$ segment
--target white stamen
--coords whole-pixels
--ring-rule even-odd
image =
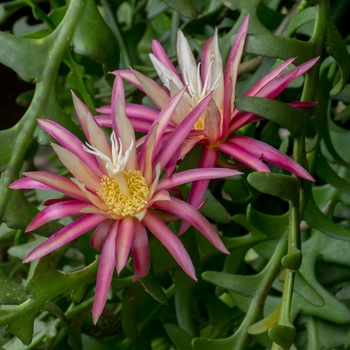
[[[123,151],[122,142],[120,138],[117,139],[115,134],[116,133],[112,132],[111,138],[111,142],[112,160],[107,156],[96,148],[87,143],[86,144],[88,147],[83,146],[83,149],[87,152],[92,154],[98,157],[106,163],[106,168],[110,176],[114,178],[117,182],[123,195],[128,196],[130,195],[130,192],[123,174],[123,172],[128,161],[131,153],[134,146],[134,141],[131,137],[131,142],[129,147],[123,156]]]

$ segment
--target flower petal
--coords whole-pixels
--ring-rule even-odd
[[[164,65],[170,70],[174,72],[173,73],[177,74],[179,78],[181,78],[180,77],[176,69],[168,57],[162,46],[158,41],[154,40],[152,40],[152,50],[155,57]]]
[[[100,182],[101,178],[96,174],[95,169],[90,168],[77,156],[66,149],[58,145],[52,143],[51,145],[59,158],[65,167],[69,170],[71,174],[81,182],[85,184],[88,188],[94,191],[100,187]]]
[[[235,159],[241,162],[256,171],[266,172],[270,172],[269,168],[261,161],[259,157],[261,154],[257,155],[248,151],[245,147],[231,141],[231,139],[225,143],[218,146],[218,149],[223,152]]]
[[[242,174],[243,173],[236,170],[221,168],[200,168],[198,169],[193,169],[180,172],[172,175],[171,177],[162,179],[158,182],[157,190],[167,190],[185,183],[189,183],[193,181],[213,179],[228,177]]]
[[[28,226],[25,232],[31,231],[41,226],[50,221],[61,218],[70,216],[81,215],[81,210],[89,205],[85,202],[75,200],[71,200],[67,201],[60,202],[53,204],[39,212],[34,218]]]
[[[202,114],[207,107],[211,99],[212,94],[208,94],[205,98],[201,100],[191,113],[189,113],[185,119],[178,125],[174,131],[165,142],[157,155],[155,159],[156,164],[160,163],[163,169],[171,158],[181,145],[194,125],[195,123]]]
[[[119,221],[118,233],[116,239],[115,244],[117,248],[116,253],[116,265],[117,273],[119,274],[125,266],[130,252],[131,245],[133,240],[135,228],[135,220],[133,217],[129,217],[123,219]]]
[[[218,234],[213,227],[198,210],[193,207],[187,203],[181,200],[171,196],[171,200],[163,202],[161,201],[154,203],[154,207],[171,213],[187,221],[208,239],[209,242],[214,245],[217,249],[226,254],[230,254],[222,242]]]
[[[141,223],[135,219],[135,230],[132,245],[132,252],[134,263],[135,277],[134,275],[133,281],[135,282],[139,279],[144,277],[148,274],[150,267],[150,256],[148,238],[147,232],[145,226]]]
[[[97,277],[96,282],[96,288],[93,306],[92,311],[93,323],[96,324],[99,318],[103,311],[108,295],[113,274],[115,263],[115,252],[116,248],[115,243],[115,239],[117,234],[118,226],[118,221],[115,221],[109,230],[105,241],[103,245],[100,259]]]
[[[90,241],[90,245],[95,249],[99,251],[102,251],[103,245],[105,241],[110,228],[114,221],[112,220],[107,220],[98,225],[93,234]]]
[[[25,172],[22,174],[28,177],[35,181],[43,184],[53,190],[61,192],[66,195],[73,198],[83,201],[87,201],[86,197],[83,194],[80,190],[71,180],[66,178],[59,175],[44,171],[35,171],[33,172]],[[32,188],[38,188],[37,186]],[[23,179],[17,180],[19,181]]]
[[[90,214],[82,217],[71,223],[58,231],[44,242],[38,246],[32,251],[28,255],[23,261],[25,263],[38,259],[50,253],[68,243],[93,228],[97,226],[101,223],[107,219],[105,217]]]
[[[263,142],[250,138],[246,136],[235,136],[229,141],[233,144],[238,145],[242,147],[252,154],[272,164],[276,165],[293,173],[300,177],[311,181],[315,181],[311,175],[299,164],[286,155],[281,152],[273,147]]]
[[[50,120],[42,119],[38,119],[38,122],[41,127],[60,143],[63,147],[71,152],[77,156],[91,168],[93,168],[97,174],[102,178],[103,174],[97,165],[96,158],[92,155],[86,152],[83,148],[83,143],[74,135],[64,128],[58,124]]]
[[[23,177],[15,181],[10,185],[9,184],[9,188],[14,189],[37,189],[48,190],[52,190],[52,187],[46,185],[27,177]]]
[[[194,268],[191,260],[186,250],[178,238],[168,227],[168,226],[149,211],[148,211],[142,220],[142,222],[160,241],[170,253],[178,263],[183,270],[193,279],[197,281]]]

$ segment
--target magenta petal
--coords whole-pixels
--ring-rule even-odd
[[[72,200],[70,201],[66,201],[60,202],[53,204],[39,212],[34,218],[28,226],[26,232],[31,231],[41,226],[50,221],[61,218],[70,216],[81,215],[81,210],[89,205],[85,202],[81,202],[76,200]]]
[[[25,177],[14,181],[10,186],[9,184],[9,188],[14,189],[37,189],[48,190],[52,190],[52,187],[46,185],[27,177]]]
[[[115,243],[116,247],[116,266],[117,272],[119,275],[123,268],[125,267],[130,250],[134,234],[135,224],[135,219],[132,217],[122,219],[119,223],[118,232]]]
[[[157,191],[162,190],[167,190],[173,188],[182,184],[189,183],[193,181],[213,179],[228,177],[242,174],[243,173],[236,170],[223,168],[201,168],[197,169],[193,169],[180,172],[175,174],[168,178],[161,179],[158,184]]]
[[[235,159],[236,159],[256,171],[266,172],[270,172],[269,168],[260,160],[261,153],[258,155],[249,151],[243,146],[237,143],[232,142],[231,139],[225,143],[218,146],[218,149],[223,152]]]
[[[115,263],[115,252],[116,248],[115,243],[115,239],[117,234],[118,226],[118,221],[115,221],[109,230],[102,248],[97,277],[96,282],[96,288],[94,301],[92,311],[93,323],[96,324],[99,318],[103,311],[107,299],[110,286],[113,274]]]
[[[65,227],[58,231],[44,242],[38,246],[32,251],[28,255],[24,260],[24,263],[32,261],[40,258],[48,254],[61,247],[65,244],[71,241],[95,227],[101,223],[106,220],[106,218],[98,215],[93,214],[89,214],[79,218]]]
[[[38,119],[38,122],[43,129],[47,132],[60,143],[63,147],[71,152],[77,156],[91,168],[95,170],[101,178],[103,174],[99,168],[95,157],[91,154],[87,152],[83,149],[83,143],[74,135],[64,128],[58,124],[50,120]]]
[[[191,130],[198,119],[202,114],[208,105],[212,97],[212,93],[210,93],[202,100],[199,103],[182,121],[176,128],[174,131],[165,142],[157,155],[155,159],[155,164],[161,163],[162,169],[166,166],[168,162],[178,149],[186,138],[188,134]]]
[[[194,268],[191,260],[186,250],[178,238],[168,227],[168,226],[149,211],[148,211],[142,220],[142,222],[160,241],[170,253],[178,263],[184,271],[186,273],[193,279],[197,281]]]
[[[93,234],[90,241],[90,245],[95,249],[99,251],[102,251],[103,245],[105,241],[110,228],[114,221],[112,220],[107,220],[98,225]]]
[[[146,106],[135,104],[126,104],[126,113],[127,117],[132,118],[142,118],[146,120],[154,121],[158,116],[159,114],[159,110],[148,106]]]
[[[116,75],[117,73],[125,80],[132,84],[139,89],[139,90],[144,91],[139,81],[135,75],[134,74],[132,70],[118,70],[118,71],[111,72]]]
[[[313,178],[304,168],[289,157],[273,147],[263,142],[250,138],[246,136],[234,136],[230,141],[231,145],[232,144],[238,145],[246,150],[255,156],[268,162],[272,164],[276,165],[293,173],[300,177],[311,181],[315,181]]]
[[[214,245],[217,249],[226,254],[230,254],[222,242],[219,236],[213,227],[204,217],[199,211],[187,203],[181,200],[171,196],[171,201],[158,201],[153,204],[154,207],[171,213],[191,223],[193,227],[194,227],[206,237],[210,243]]]
[[[294,102],[291,102],[288,104],[295,108],[304,108],[313,107],[317,105],[319,103],[317,102],[311,102],[298,101]]]
[[[207,189],[209,183],[209,179],[204,179],[197,181],[193,181],[188,198],[188,203],[194,207],[194,208],[198,208],[202,202],[204,196]],[[198,168],[210,168],[215,166],[217,161],[218,156],[218,152],[215,151],[208,148],[205,148],[202,155]],[[191,225],[188,221],[182,221],[180,227],[179,235],[183,234],[189,227]]]
[[[147,232],[145,226],[138,221],[135,220],[135,230],[132,245],[132,251],[134,263],[135,275],[132,281],[136,282],[139,279],[144,277],[148,274],[150,267],[150,256]]]
[[[172,63],[169,59],[161,44],[157,41],[156,40],[152,40],[152,50],[155,57],[169,69],[178,76],[179,79],[181,79],[176,69]]]
[[[51,190],[55,190],[61,192],[66,195],[82,201],[87,201],[86,197],[82,193],[78,187],[69,179],[66,178],[59,175],[44,171],[36,171],[32,172],[26,172],[22,174],[26,176],[49,187]]]

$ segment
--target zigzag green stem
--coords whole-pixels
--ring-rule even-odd
[[[276,248],[274,254],[264,269],[261,273],[264,277],[260,285],[251,302],[247,313],[244,319],[236,333],[233,335],[237,337],[237,346],[234,350],[242,350],[246,348],[246,344],[248,329],[257,319],[262,310],[264,304],[269,291],[277,275],[280,268],[280,263],[282,258],[285,254],[287,247],[287,237],[285,236],[280,239]]]
[[[9,199],[10,193],[9,186],[17,177],[22,165],[23,159],[33,137],[34,132],[37,125],[36,119],[44,108],[51,96],[52,90],[54,91],[55,87],[57,73],[63,57],[69,47],[71,38],[75,27],[80,19],[80,15],[84,8],[85,0],[72,0],[64,18],[55,31],[43,40],[52,36],[55,40],[55,44],[50,47],[50,60],[48,60],[42,75],[42,79],[37,83],[32,103],[23,117],[19,136],[13,146],[13,151],[11,159],[6,169],[2,174],[0,186],[0,193],[1,197],[0,206],[0,217],[3,217],[4,212]]]

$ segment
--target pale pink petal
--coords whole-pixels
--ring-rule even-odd
[[[162,109],[166,103],[169,99],[169,94],[159,85],[153,80],[149,78],[137,71],[133,70],[133,72],[140,83],[142,87],[142,89],[152,101],[159,109]]]
[[[61,161],[64,166],[69,170],[71,174],[81,182],[85,184],[88,188],[94,191],[100,187],[101,178],[95,173],[94,169],[89,168],[81,159],[74,154],[62,147],[58,145],[52,143],[51,145],[57,155]]]
[[[38,246],[32,251],[28,255],[23,261],[25,263],[38,259],[54,251],[95,227],[107,219],[103,217],[96,215],[85,215],[66,226],[58,231],[44,242]]]
[[[85,104],[72,92],[73,101],[76,113],[76,115],[90,144],[108,157],[111,157],[111,149],[110,144],[107,138],[102,129],[98,126],[91,113]],[[100,165],[101,170],[105,173],[105,163],[98,158],[97,161]]]
[[[189,84],[192,86],[195,91],[200,91],[198,84],[197,77],[197,65],[190,46],[187,40],[184,35],[180,29],[178,29],[177,34],[177,49],[178,63],[181,71],[181,75],[183,80],[186,85]]]
[[[77,156],[91,168],[102,178],[103,174],[98,166],[96,159],[92,154],[86,152],[83,148],[83,143],[74,135],[64,128],[58,124],[50,120],[38,119],[38,122],[41,127],[60,143],[63,147],[71,152]]]
[[[155,164],[160,163],[163,169],[167,164],[168,162],[181,145],[196,122],[205,110],[211,100],[212,94],[208,94],[205,98],[201,100],[193,110],[176,128],[173,133],[169,136],[168,140],[165,142],[157,155],[155,159]]]
[[[28,232],[34,230],[39,227],[50,221],[61,218],[71,216],[81,215],[81,210],[87,206],[87,202],[82,202],[75,200],[71,200],[69,201],[65,201],[53,204],[39,212],[34,218],[28,226],[25,232]]]
[[[96,282],[96,288],[93,306],[92,311],[93,323],[96,324],[99,318],[103,311],[105,304],[107,300],[114,269],[115,263],[115,249],[116,251],[115,240],[118,229],[118,222],[116,220],[110,228],[105,241],[103,245],[101,254]]]
[[[166,201],[170,201],[170,196],[168,192],[169,191],[163,190],[159,190],[159,192],[157,188],[157,190],[158,192],[153,195],[148,204],[148,207],[151,207],[154,202],[160,201],[164,202]]]
[[[112,220],[107,220],[98,225],[93,234],[90,241],[90,245],[95,249],[99,251],[102,251],[103,245],[105,241],[110,228],[114,221]]]
[[[259,157],[262,154],[257,155],[254,153],[252,153],[242,146],[229,140],[225,143],[218,146],[218,149],[223,152],[235,159],[248,166],[256,171],[265,172],[270,172],[269,168],[261,161]]]
[[[152,107],[142,105],[134,104],[126,104],[126,114],[128,118],[138,118],[138,117],[142,118],[146,120],[153,121],[157,118],[159,114],[159,110]]]
[[[132,84],[139,89],[139,90],[144,91],[143,88],[138,79],[135,75],[134,72],[136,71],[132,70],[118,70],[111,73],[115,75],[117,74],[121,74],[119,75],[125,80]]]
[[[204,126],[204,134],[205,136],[208,140],[210,144],[216,144],[219,140],[221,136],[222,115],[213,100],[211,100],[208,107],[206,114]]]
[[[193,169],[184,171],[174,174],[169,178],[165,178],[160,180],[157,187],[157,191],[160,190],[167,190],[185,183],[189,183],[193,181],[213,179],[228,177],[242,174],[243,173],[236,170],[221,168],[200,168],[198,169]]]
[[[138,221],[135,220],[135,230],[132,245],[132,252],[134,263],[135,277],[134,275],[133,281],[135,282],[139,279],[144,277],[148,274],[150,267],[150,256],[147,232],[145,226]]]
[[[148,211],[142,220],[142,222],[152,233],[165,247],[170,253],[178,263],[185,273],[189,275],[193,280],[197,281],[194,268],[191,260],[186,250],[178,238],[168,227],[168,226],[149,211]]]
[[[9,188],[14,189],[36,189],[49,190],[53,190],[52,187],[49,186],[41,183],[37,181],[31,179],[27,177],[24,177],[15,181],[10,185],[9,184]]]
[[[154,203],[154,207],[171,213],[187,221],[207,238],[210,243],[214,245],[217,249],[226,254],[230,254],[222,242],[219,236],[213,227],[204,217],[199,211],[187,203],[181,200],[171,196],[171,200],[163,202],[161,201]]]
[[[129,170],[131,169],[138,170],[138,163],[135,144],[135,135],[134,130],[129,120],[126,116],[125,111],[124,90],[121,76],[117,73],[114,83],[112,93],[111,116],[113,129],[117,137],[121,140],[123,152],[125,153],[129,148],[132,142],[134,144],[131,150],[130,154],[125,170]]]
[[[293,173],[300,177],[311,181],[315,181],[313,178],[304,168],[289,157],[273,147],[265,143],[251,138],[246,136],[234,136],[229,142],[233,144],[238,145],[260,159],[264,160],[272,164],[276,165]]]
[[[176,69],[172,63],[169,59],[161,44],[157,41],[156,40],[152,40],[152,49],[154,56],[168,68],[168,69],[172,71],[180,77]]]
[[[119,221],[118,233],[116,239],[115,243],[116,247],[116,265],[117,273],[119,274],[125,266],[130,252],[131,245],[133,240],[135,228],[135,218],[131,217],[127,217]]]
[[[44,171],[36,171],[32,172],[26,172],[22,174],[30,178],[35,181],[39,182],[47,186],[52,190],[58,191],[70,197],[83,201],[87,201],[86,197],[83,194],[80,190],[71,180],[66,178],[59,175]]]

